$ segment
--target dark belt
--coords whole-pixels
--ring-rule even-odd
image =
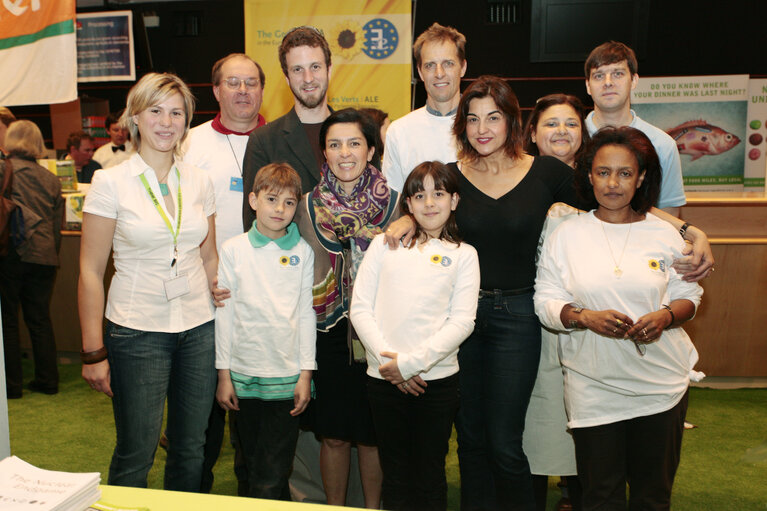
[[[492,297],[502,297],[515,296],[529,293],[534,291],[534,286],[528,286],[530,287],[508,290],[503,290],[497,289],[489,290],[479,289],[479,298]]]

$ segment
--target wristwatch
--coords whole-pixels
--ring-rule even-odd
[[[572,312],[576,314],[580,314],[583,310],[583,307],[575,304],[570,304],[573,308],[572,307]],[[570,328],[574,329],[579,328],[578,320],[576,319],[571,319],[569,322],[569,328]]]

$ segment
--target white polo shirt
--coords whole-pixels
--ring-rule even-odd
[[[82,211],[87,213],[116,220],[113,244],[115,272],[109,290],[105,313],[106,318],[117,324],[139,330],[176,333],[196,327],[214,318],[214,310],[199,248],[208,233],[208,217],[215,213],[215,200],[212,186],[205,172],[177,161],[183,206],[178,243],[179,261],[171,268],[173,257],[173,237],[150,198],[140,178],[143,173],[157,198],[162,197],[155,173],[136,152],[130,159],[115,167],[96,171]],[[164,281],[176,275],[176,267],[179,274],[187,274],[190,292],[169,301],[165,295]],[[178,198],[179,181],[176,171],[172,169],[168,178],[168,187],[175,203],[175,213],[179,211]],[[163,200],[159,203],[176,229],[176,217],[169,214]]]

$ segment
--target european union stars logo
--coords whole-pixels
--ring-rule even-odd
[[[365,44],[362,51],[368,56],[374,59],[383,59],[389,57],[397,48],[399,41],[398,33],[395,27],[390,21],[380,18],[369,20],[363,27],[365,34]]]

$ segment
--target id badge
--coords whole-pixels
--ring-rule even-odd
[[[189,282],[186,274],[181,274],[164,281],[165,292],[168,302],[174,299],[185,295],[190,292]]]
[[[243,192],[243,178],[238,176],[233,176],[230,180],[230,190],[232,191],[239,192]]]

